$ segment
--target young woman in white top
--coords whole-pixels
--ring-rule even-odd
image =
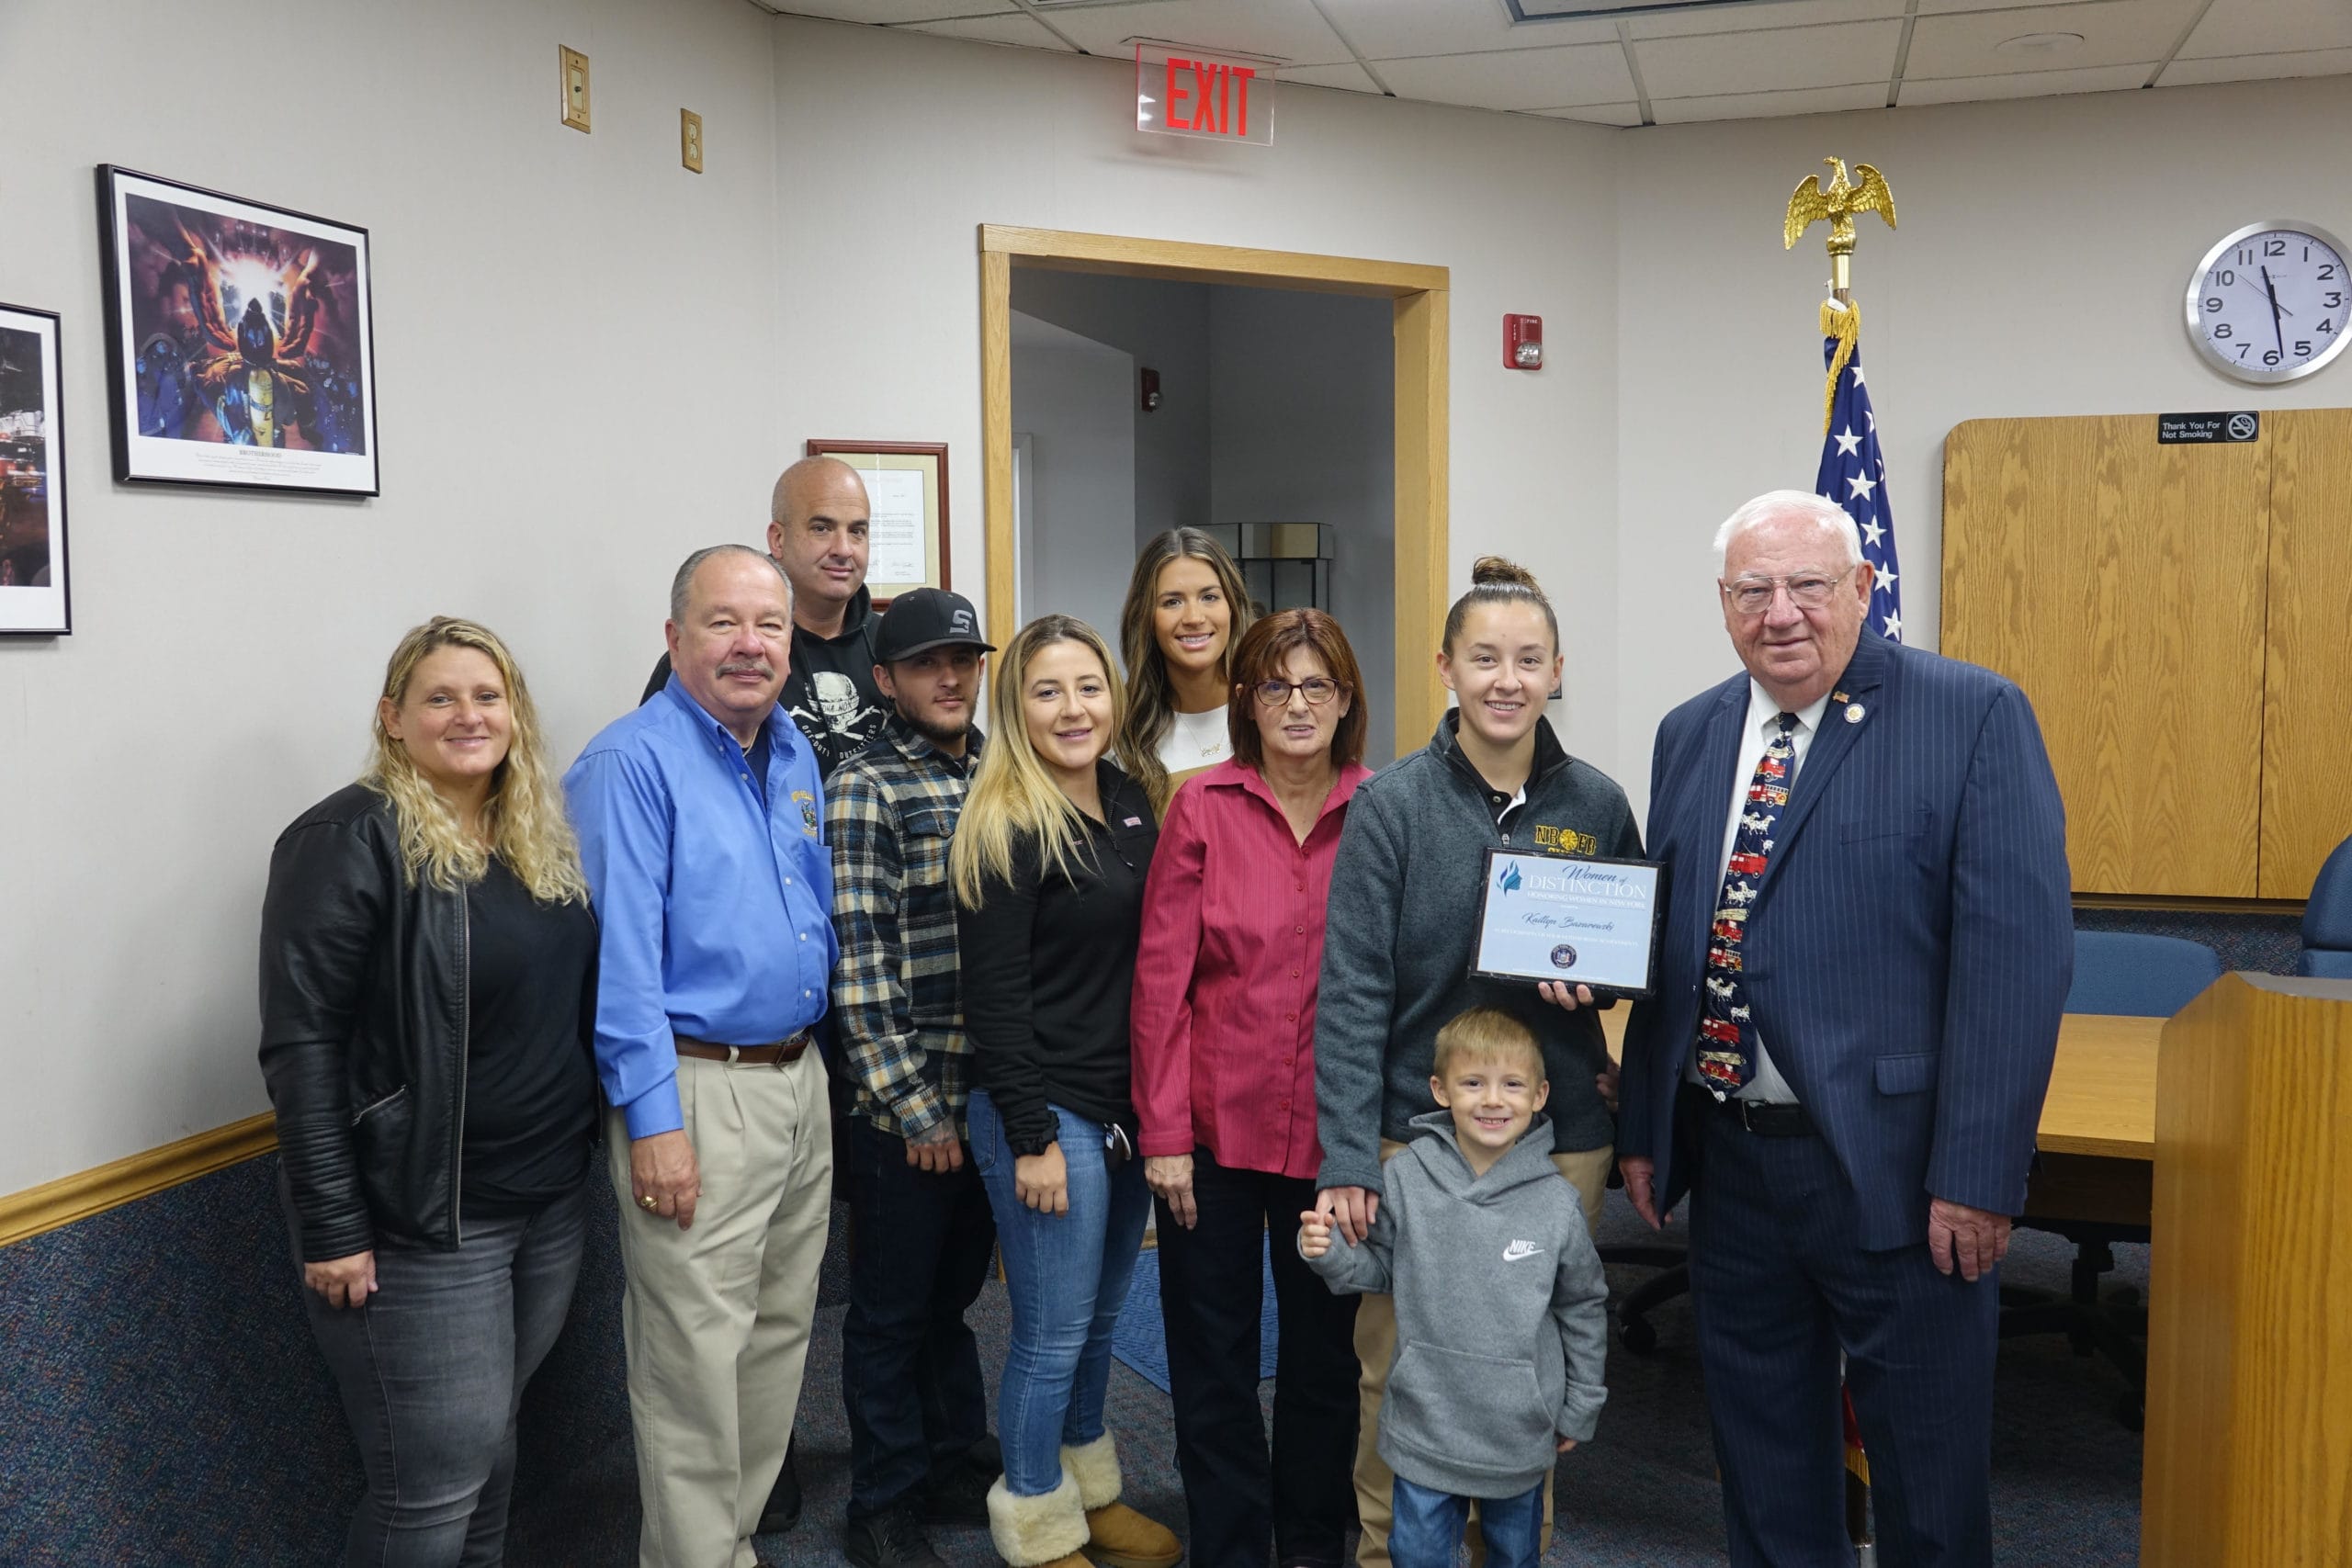
[[[1126,716],[1120,738],[1121,761],[1148,795],[1155,815],[1164,817],[1170,798],[1185,778],[1231,758],[1227,724],[1231,650],[1252,621],[1249,597],[1236,563],[1214,539],[1198,528],[1180,527],[1162,533],[1143,547],[1120,616],[1122,651],[1127,671]]]

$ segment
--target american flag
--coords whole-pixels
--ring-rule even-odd
[[[1903,641],[1895,537],[1885,484],[1885,470],[1856,337],[1853,351],[1830,392],[1830,412],[1815,486],[1818,494],[1841,506],[1854,520],[1861,535],[1864,558],[1875,568],[1876,579],[1869,618],[1871,626],[1891,641]],[[1839,338],[1832,334],[1825,340],[1825,366],[1835,370]],[[1825,332],[1833,318],[1825,309]]]

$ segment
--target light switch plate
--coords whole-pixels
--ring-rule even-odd
[[[560,46],[560,61],[561,71],[561,118],[565,125],[583,132],[591,132],[590,63],[586,54],[565,46]]]
[[[699,174],[704,170],[703,120],[701,116],[694,111],[681,108],[681,143],[682,164],[687,170]]]

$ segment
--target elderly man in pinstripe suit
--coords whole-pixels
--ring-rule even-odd
[[[1874,580],[1849,516],[1805,492],[1774,491],[1740,507],[1716,535],[1724,624],[1747,671],[1681,705],[1659,725],[1645,842],[1672,867],[1656,993],[1633,1011],[1625,1039],[1620,1158],[1630,1198],[1651,1224],[1690,1193],[1692,1293],[1734,1563],[1809,1568],[1853,1560],[1841,1526],[1840,1353],[1871,1461],[1883,1564],[1989,1564],[1990,1395],[1997,1332],[1997,1269],[2020,1205],[2071,970],[2072,926],[2062,806],[2032,710],[2016,686],[1984,671],[1863,635]]]

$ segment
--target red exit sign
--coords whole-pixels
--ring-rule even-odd
[[[1136,45],[1136,124],[1139,130],[1262,145],[1272,142],[1274,89],[1272,62],[1260,59],[1216,55],[1182,46],[1144,42]]]

